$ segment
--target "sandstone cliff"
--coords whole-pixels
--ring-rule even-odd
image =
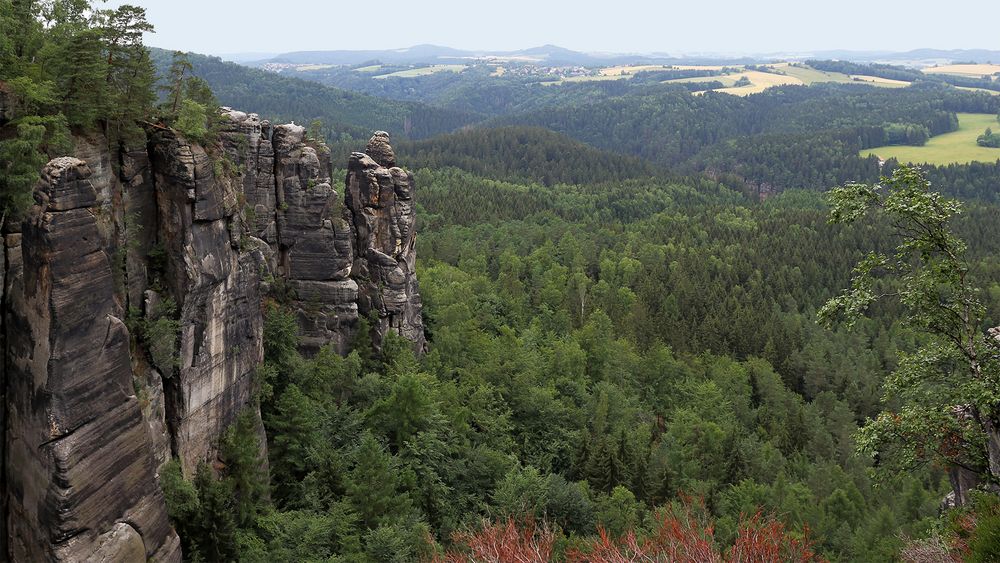
[[[219,437],[243,409],[253,409],[254,373],[263,356],[263,300],[266,292],[280,289],[299,319],[306,354],[328,345],[345,354],[356,337],[359,313],[373,319],[371,338],[377,347],[390,329],[404,335],[419,352],[426,347],[415,271],[413,177],[395,165],[387,136],[375,135],[367,152],[351,154],[344,202],[332,185],[329,150],[296,125],[271,125],[252,114],[228,110],[217,143],[206,148],[165,127],[148,126],[146,144],[109,151],[103,138],[77,138],[75,155],[50,161],[35,192],[36,204],[22,221],[4,226],[0,336],[5,357],[0,364],[0,459],[3,467],[0,551],[16,561],[181,561],[179,542],[168,520],[157,472],[165,462],[177,457],[185,474],[216,457]]]
[[[113,261],[107,250],[111,220],[103,213],[90,166],[80,158],[64,157],[48,163],[36,194],[36,203],[18,232],[6,235],[6,405],[7,409],[5,466],[10,556],[14,561],[87,561],[180,560],[179,542],[167,520],[164,502],[154,474],[156,468],[132,379],[129,339],[121,303],[116,299]]]
[[[358,302],[360,313],[374,317],[373,338],[377,348],[388,331],[395,331],[414,343],[416,352],[423,352],[426,346],[422,316],[422,307],[415,271],[415,216],[413,204],[414,179],[412,175],[396,166],[394,153],[388,142],[388,133],[378,131],[369,142],[365,153],[353,153],[350,158],[346,186],[346,201],[351,217],[354,236],[353,273],[360,286]]]

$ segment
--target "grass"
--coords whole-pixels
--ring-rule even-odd
[[[790,84],[805,84],[800,78],[787,74],[779,74],[757,71],[744,71],[725,75],[683,79],[668,81],[668,83],[699,82],[719,81],[723,84],[723,88],[715,89],[714,91],[740,96],[745,96],[763,91],[771,87]],[[749,80],[751,84],[743,86],[735,86],[736,82],[743,78]]]
[[[295,71],[307,71],[324,70],[330,68],[332,68],[336,65],[328,64],[309,64],[295,67]]]
[[[353,70],[356,72],[365,73],[372,73],[376,72],[381,69],[382,65],[377,64],[373,65],[357,68]]]
[[[425,67],[414,68],[373,77],[379,79],[394,77],[409,78],[433,74],[440,72],[462,72],[466,67],[466,65],[458,64],[448,64],[446,65],[433,65]]]
[[[847,83],[852,82],[851,77],[843,73],[829,72],[819,70],[803,65],[802,66],[796,65],[773,65],[790,76],[797,78],[805,84],[811,84],[824,82]]]
[[[933,137],[922,147],[906,146],[889,146],[867,149],[861,152],[862,157],[872,153],[883,159],[895,158],[901,162],[918,164],[945,165],[955,163],[962,164],[975,161],[982,162],[993,162],[1000,159],[1000,149],[981,147],[976,144],[976,139],[989,127],[1000,131],[1000,125],[995,114],[982,114],[958,113],[959,130]]]

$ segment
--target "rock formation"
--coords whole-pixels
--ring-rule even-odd
[[[359,289],[358,307],[361,314],[373,316],[373,337],[377,348],[387,332],[393,330],[412,342],[417,353],[423,352],[426,346],[422,317],[422,306],[415,271],[415,216],[413,202],[414,180],[411,174],[395,166],[395,157],[385,132],[377,132],[368,143],[367,153],[353,153],[349,161],[345,197],[352,221],[354,252],[353,277],[358,281]]]
[[[238,205],[240,187],[199,145],[190,143],[171,130],[158,130],[150,134],[150,163],[156,195],[158,238],[165,260],[159,266],[164,288],[145,301],[147,318],[157,315],[156,306],[170,298],[179,312],[180,331],[176,355],[166,366],[153,355],[153,366],[163,376],[169,426],[173,428],[173,453],[180,458],[185,474],[192,473],[222,432],[235,421],[236,415],[251,401],[253,373],[263,358],[260,272],[268,270],[263,243],[247,233]]]
[[[345,219],[344,210],[337,193],[331,185],[329,150],[321,143],[306,139],[304,127],[295,125],[281,125],[274,128],[273,139],[275,161],[274,174],[278,204],[277,219],[279,269],[294,297],[293,303],[302,331],[302,344],[305,353],[310,354],[331,343],[341,353],[346,353],[358,316],[358,285],[351,277],[352,247],[351,226]]]
[[[103,137],[77,137],[74,156],[57,158],[46,165],[35,193],[36,204],[22,222],[7,221],[3,233],[4,260],[0,273],[3,291],[0,338],[5,357],[0,364],[0,476],[0,559],[75,561],[181,561],[180,542],[169,523],[158,479],[158,468],[176,457],[189,477],[200,463],[216,460],[219,437],[243,409],[253,408],[254,374],[263,357],[263,299],[271,290],[295,311],[301,328],[303,353],[310,354],[327,345],[347,354],[358,329],[359,313],[372,319],[371,336],[378,347],[389,330],[410,339],[418,353],[426,349],[415,270],[413,177],[398,167],[386,134],[376,133],[367,152],[351,154],[344,204],[331,183],[329,150],[296,125],[271,125],[257,116],[227,109],[217,144],[206,148],[167,128],[148,125],[145,144],[109,151]]]
[[[179,540],[169,525],[140,406],[134,390],[128,334],[121,305],[115,298],[113,263],[105,251],[107,222],[99,212],[100,206],[90,167],[83,160],[66,156],[48,163],[36,194],[37,203],[21,226],[23,232],[6,235],[7,284],[4,327],[6,334],[6,441],[5,463],[10,557],[16,561],[62,560],[67,561],[158,559],[167,562],[180,560]]]

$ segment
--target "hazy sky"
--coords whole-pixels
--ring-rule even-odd
[[[873,50],[907,50],[920,47],[1000,49],[1000,36],[995,32],[1000,21],[999,0],[811,0],[659,0],[578,0],[574,1],[510,0],[479,2],[472,0],[380,0],[369,2],[356,0],[129,0],[144,7],[158,32],[146,39],[153,46],[214,54],[244,52],[283,52],[299,50],[368,49],[400,48],[425,43],[469,49],[513,50],[550,43],[580,51],[697,53],[701,52],[751,53],[832,49]]]

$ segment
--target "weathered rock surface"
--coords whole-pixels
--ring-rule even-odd
[[[377,131],[371,138],[366,147],[365,153],[373,159],[378,165],[388,168],[396,167],[396,159],[394,151],[390,144],[390,137],[388,133],[384,131]]]
[[[151,166],[157,198],[159,237],[165,253],[164,272],[168,295],[179,307],[180,336],[175,366],[156,365],[163,375],[167,398],[168,423],[173,429],[173,448],[186,474],[192,474],[198,464],[213,455],[212,447],[222,433],[251,401],[253,372],[263,359],[260,271],[267,269],[265,256],[250,243],[236,204],[238,187],[230,177],[216,173],[216,166],[200,146],[189,142],[171,130],[160,130],[151,135]]]
[[[180,561],[179,540],[169,525],[138,400],[134,392],[129,350],[129,334],[116,301],[112,265],[97,219],[101,205],[90,168],[83,160],[67,157],[52,160],[43,171],[34,206],[18,235],[7,234],[7,284],[4,325],[7,339],[6,378],[6,471],[9,548],[13,561],[87,561],[130,554],[167,561]],[[119,528],[126,521],[131,532]]]
[[[305,353],[310,354],[327,345],[333,345],[337,351],[345,354],[357,323],[358,314],[356,282],[350,278],[353,258],[351,227],[337,193],[331,185],[329,149],[321,143],[306,139],[304,127],[295,125],[279,125],[274,128],[272,140],[275,166],[274,175],[278,205],[277,220],[279,271],[295,296],[293,303],[302,331],[302,345]]]
[[[394,166],[395,158],[386,133],[378,132],[369,142],[367,150],[376,154],[353,153],[350,158],[346,183],[346,204],[351,213],[354,253],[352,275],[359,285],[358,308],[362,315],[374,314],[377,320],[372,335],[377,348],[388,331],[393,330],[412,342],[416,351],[421,354],[426,347],[422,317],[422,305],[415,270],[415,215],[413,202],[414,180],[412,174]]]
[[[225,152],[231,163],[237,167],[242,177],[243,214],[252,235],[272,244],[277,243],[277,237],[275,221],[277,204],[274,173],[274,152],[271,141],[272,128],[269,122],[260,120],[257,114],[250,114],[225,108],[223,114],[227,119],[220,134]]]

